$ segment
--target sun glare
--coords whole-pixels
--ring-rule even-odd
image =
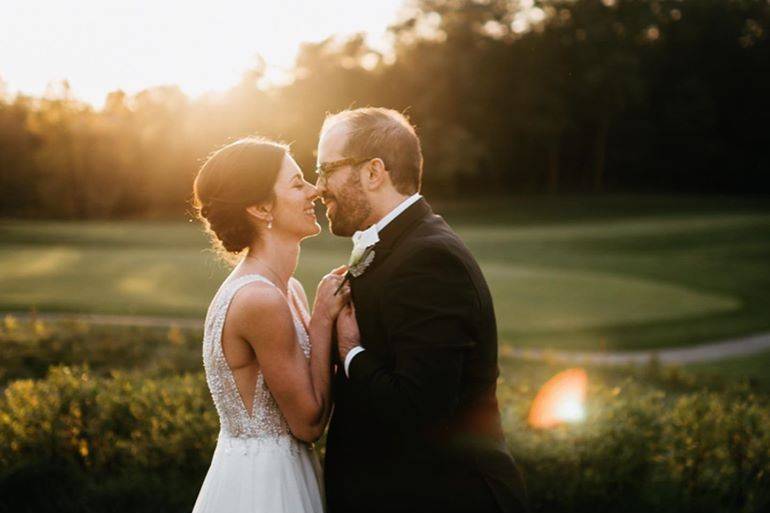
[[[76,0],[72,2],[49,0],[28,0],[15,6],[8,15],[0,17],[0,73],[9,90],[41,95],[50,81],[68,80],[75,97],[100,106],[109,91],[121,89],[131,94],[152,86],[176,84],[186,93],[195,96],[208,91],[222,91],[237,84],[243,75],[261,59],[267,64],[266,76],[269,81],[280,81],[291,69],[301,43],[320,41],[332,35],[344,36],[363,32],[374,47],[384,40],[388,25],[396,20],[404,0],[376,0],[363,3],[350,0],[259,2],[224,0],[214,3],[142,0],[120,3],[102,0]]]
[[[533,403],[528,420],[531,426],[537,428],[549,428],[564,423],[581,422],[585,417],[585,401],[587,386],[587,375],[584,369],[575,368],[563,371],[551,378],[539,391]]]

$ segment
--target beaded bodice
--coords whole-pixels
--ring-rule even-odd
[[[270,280],[258,274],[249,274],[225,281],[218,290],[209,307],[205,322],[203,342],[203,360],[208,386],[218,413],[221,431],[228,436],[243,438],[278,438],[291,437],[288,425],[269,389],[260,370],[253,393],[252,410],[251,414],[247,411],[236,384],[235,378],[225,359],[221,341],[226,315],[233,297],[240,288],[250,283],[258,281],[275,286]],[[310,356],[310,343],[308,334],[292,300],[288,300],[289,305],[294,322],[296,338],[306,357]]]

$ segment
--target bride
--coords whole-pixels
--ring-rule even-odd
[[[220,432],[212,460],[192,513],[225,512],[323,512],[320,466],[311,444],[322,435],[331,410],[331,332],[336,318],[349,299],[349,288],[343,288],[341,294],[333,294],[342,281],[344,267],[332,271],[319,283],[311,316],[303,287],[293,276],[299,254],[300,241],[321,232],[312,207],[318,195],[314,186],[307,182],[285,146],[265,139],[243,138],[213,153],[198,172],[194,186],[194,204],[217,249],[232,257],[244,255],[217,291],[207,311],[203,344],[203,359],[207,381],[220,421]]]

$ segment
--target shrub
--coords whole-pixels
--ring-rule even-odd
[[[620,377],[591,372],[587,417],[583,423],[536,431],[526,424],[527,411],[538,388],[555,369],[543,366],[535,372],[522,372],[513,380],[500,382],[499,396],[509,447],[526,474],[533,510],[547,512],[645,511],[668,512],[759,512],[768,506],[770,483],[770,409],[767,398],[741,386],[720,390],[708,389],[673,373],[674,386],[666,388],[667,377],[659,374],[655,380],[645,379],[645,373]],[[5,390],[0,405],[0,511],[174,511],[191,509],[210,461],[219,423],[202,373],[162,377],[119,371],[106,376],[95,375],[86,367],[52,367],[46,379],[13,381]],[[45,494],[39,493],[40,484],[45,482]]]
[[[189,508],[208,465],[213,450],[218,423],[202,374],[149,379],[118,372],[107,378],[94,377],[87,368],[54,367],[45,380],[19,380],[7,387],[0,405],[0,494],[3,508],[8,511],[164,511]],[[41,479],[47,483],[58,483],[54,490],[41,495],[37,491]]]
[[[49,323],[32,317],[25,321],[12,316],[6,316],[0,323],[0,384],[19,379],[44,377],[50,365],[79,365],[88,364],[91,372],[106,376],[112,369],[133,370],[142,370],[149,375],[167,375],[171,373],[198,372],[201,368],[201,334],[199,330],[183,330],[175,326],[169,328],[96,326],[81,322],[65,322]]]

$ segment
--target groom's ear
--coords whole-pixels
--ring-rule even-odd
[[[365,167],[364,172],[365,170],[364,180],[369,190],[375,190],[381,188],[389,180],[389,176],[383,160],[379,158],[373,158]]]

